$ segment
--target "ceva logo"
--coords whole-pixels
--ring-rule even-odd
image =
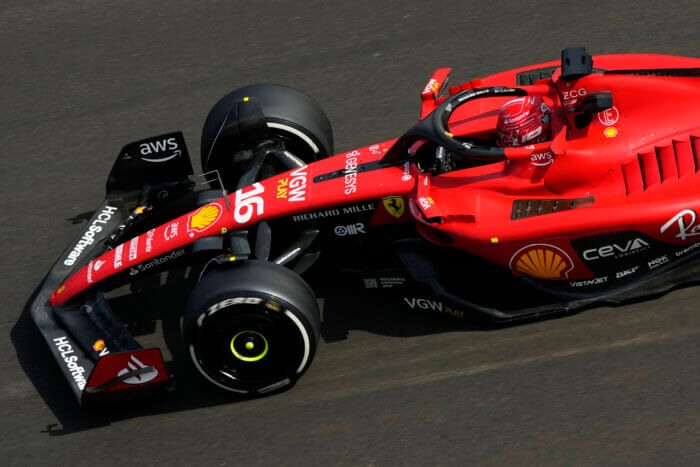
[[[593,260],[610,257],[619,258],[617,257],[627,256],[635,252],[648,248],[649,244],[641,238],[635,238],[634,240],[629,240],[622,246],[615,243],[611,245],[605,245],[598,248],[594,248],[583,251],[583,258],[587,260]]]

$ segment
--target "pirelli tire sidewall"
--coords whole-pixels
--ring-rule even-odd
[[[297,274],[281,266],[264,261],[250,260],[242,264],[225,268],[209,270],[194,288],[190,296],[185,310],[184,329],[186,349],[195,367],[206,380],[218,387],[235,393],[261,393],[270,392],[293,384],[310,367],[320,338],[320,313],[315,295],[306,282]],[[261,319],[271,321],[288,339],[283,345],[293,345],[285,354],[286,363],[264,378],[247,378],[245,372],[243,377],[226,378],[217,370],[218,362],[207,361],[205,347],[215,338],[212,334],[219,324],[216,320],[229,319],[235,321],[239,319],[249,319],[251,315],[259,315]],[[276,347],[280,342],[279,338],[270,343],[272,357],[279,358],[280,354]],[[239,362],[244,368],[248,364]],[[227,368],[226,373],[232,374]]]

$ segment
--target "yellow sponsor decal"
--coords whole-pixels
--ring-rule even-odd
[[[382,200],[382,204],[388,213],[397,218],[400,218],[403,214],[405,210],[405,203],[403,197],[390,197]]]
[[[457,310],[447,305],[444,306],[445,313],[449,314],[454,317],[462,319],[464,318],[464,312],[462,311]]]
[[[276,198],[281,199],[279,198],[284,198],[286,199],[288,195],[289,179],[290,178],[279,179],[278,182],[277,189]]]
[[[568,274],[573,268],[573,263],[569,256],[561,249],[552,245],[544,244],[534,244],[523,248],[514,254],[510,261],[510,268],[521,273],[526,274],[532,277],[542,279],[561,279],[566,278]]]
[[[99,352],[105,348],[105,341],[100,339],[94,343],[93,348],[94,350]]]
[[[56,292],[57,295],[63,292],[64,288],[65,290],[65,285],[62,285]]]
[[[609,138],[612,138],[617,136],[618,134],[618,130],[614,127],[607,127],[604,131],[604,135]]]
[[[201,232],[207,229],[219,219],[222,213],[222,207],[216,203],[214,203],[202,207],[193,214],[188,217],[188,231],[194,231]]]

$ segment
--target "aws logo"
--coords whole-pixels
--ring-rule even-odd
[[[187,228],[188,232],[194,231],[201,232],[206,230],[220,218],[223,210],[221,206],[217,203],[213,203],[202,207],[188,217],[188,223]]]
[[[518,250],[512,257],[509,264],[511,269],[535,278],[553,280],[567,278],[568,274],[574,267],[574,263],[566,252],[555,246],[547,244],[532,244]]]
[[[139,144],[139,150],[142,160],[156,163],[165,162],[183,154],[179,148],[177,140],[174,136],[170,138],[149,141]],[[172,151],[173,152],[163,156],[157,157],[160,154],[167,151]]]
[[[532,165],[539,166],[545,166],[551,164],[553,161],[553,154],[549,151],[545,151],[543,152],[535,153],[531,154],[531,161]]]

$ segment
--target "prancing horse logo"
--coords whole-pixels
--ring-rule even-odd
[[[382,200],[383,205],[389,214],[399,219],[403,214],[405,210],[405,204],[403,198],[399,197],[390,197]]]

